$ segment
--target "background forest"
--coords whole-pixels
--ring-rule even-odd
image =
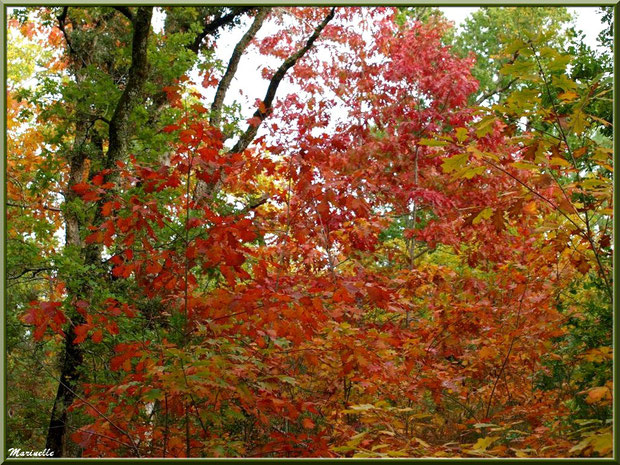
[[[6,264],[7,447],[53,451],[56,457],[591,457],[612,455],[612,256],[613,248],[612,9],[600,9],[604,27],[595,50],[586,45],[566,8],[484,8],[474,12],[458,30],[432,7],[70,7],[13,9],[8,20]],[[243,85],[248,59],[262,77]]]

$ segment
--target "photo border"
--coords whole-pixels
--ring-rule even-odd
[[[140,0],[101,0],[97,1],[67,0],[61,2],[46,0],[0,0],[0,23],[2,27],[2,65],[0,69],[0,78],[3,84],[3,90],[0,101],[3,111],[0,117],[4,136],[0,140],[0,180],[2,187],[0,200],[3,208],[0,248],[3,278],[0,282],[0,291],[2,295],[3,309],[0,319],[3,353],[0,365],[3,381],[0,385],[0,396],[2,403],[0,430],[4,431],[0,439],[0,463],[50,463],[50,458],[7,458],[6,438],[7,410],[6,405],[7,383],[5,368],[7,361],[6,338],[6,294],[8,278],[6,272],[6,209],[7,189],[6,185],[7,137],[6,107],[7,73],[7,9],[12,7],[41,6],[114,6],[118,5],[187,6],[212,5],[239,6],[257,5],[266,6],[412,6],[457,7],[524,6],[549,6],[582,7],[614,6],[614,101],[620,87],[615,75],[619,57],[616,36],[620,22],[618,18],[620,4],[613,0],[592,1],[576,0],[517,1],[483,0],[477,1],[457,0],[425,1],[391,0],[385,2],[378,0],[316,0],[308,1],[270,0],[258,3],[239,0],[229,0],[225,2],[214,0],[184,0],[180,2],[168,1],[155,2]],[[613,410],[613,458],[410,458],[222,458],[52,458],[52,463],[74,463],[98,461],[116,463],[150,462],[154,463],[209,462],[245,463],[342,462],[366,463],[383,460],[424,464],[461,462],[472,463],[485,462],[519,464],[543,462],[605,464],[619,463],[617,448],[619,433],[616,423],[618,407],[617,399],[619,366],[616,362],[618,340],[617,325],[617,299],[618,283],[617,254],[613,256],[614,295],[613,300],[613,375],[614,387]],[[617,135],[617,125],[620,105],[616,103],[613,108],[614,130],[613,134],[614,158],[614,167],[617,167],[619,143]],[[620,223],[616,210],[620,197],[616,184],[616,177],[614,172],[614,219],[614,249],[616,249],[617,230]]]

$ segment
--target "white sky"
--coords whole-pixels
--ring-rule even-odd
[[[244,119],[250,118],[256,108],[255,99],[264,97],[269,82],[261,77],[261,69],[266,65],[276,68],[279,64],[277,61],[260,56],[255,52],[249,51],[242,58],[239,64],[238,70],[227,93],[226,105],[236,101],[241,105]],[[597,48],[597,37],[603,26],[601,22],[602,15],[597,13],[598,7],[567,8],[575,17],[576,29],[585,31],[585,42],[593,48]],[[226,64],[229,59],[233,47],[238,41],[249,25],[249,20],[243,28],[237,28],[233,31],[221,33],[219,44],[227,45],[216,50],[216,56]],[[443,14],[458,27],[470,14],[479,9],[478,7],[440,7]],[[296,91],[292,85],[285,79],[279,85],[276,99]],[[205,90],[198,84],[198,88],[203,94],[208,105],[212,102],[215,92],[213,88]],[[270,26],[266,22],[258,33],[259,38]],[[199,84],[202,80],[194,73],[190,73],[190,77]],[[156,18],[154,22],[163,26],[162,20]],[[264,124],[259,131],[259,135],[263,134]],[[230,140],[228,145],[232,146],[235,141]]]
[[[230,104],[235,99],[243,109],[243,117],[249,118],[255,109],[255,99],[263,97],[266,91],[268,82],[261,77],[261,70],[266,64],[276,67],[280,64],[275,60],[262,57],[255,53],[250,52],[243,56],[233,82],[227,94],[226,104]],[[574,15],[576,28],[585,32],[585,42],[593,48],[598,48],[597,37],[603,27],[601,20],[602,16],[598,12],[598,7],[572,7],[567,9]],[[231,32],[222,33],[217,45],[226,44],[216,50],[217,57],[222,60],[224,64],[228,62],[232,48],[238,41],[249,25],[249,19],[243,28],[236,28]],[[480,8],[477,7],[440,7],[443,14],[458,27],[471,14]],[[160,31],[163,26],[163,15],[160,8],[156,8],[153,20],[153,28]],[[285,79],[281,84],[276,97],[285,95],[294,90]],[[215,90],[211,89],[205,91],[199,84],[197,88],[202,91],[207,104],[211,103]],[[198,84],[203,80],[194,73],[190,73],[192,80]],[[259,34],[269,27],[266,23]],[[8,8],[9,15],[16,8]]]
[[[571,7],[566,9],[576,18],[575,23],[578,30],[582,30],[585,34],[585,40],[586,44],[593,48],[597,48],[597,37],[603,28],[601,21],[602,15],[597,12],[599,7]],[[447,19],[454,22],[457,27],[472,13],[480,8],[478,7],[439,7]]]

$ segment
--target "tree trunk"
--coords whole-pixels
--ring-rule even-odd
[[[153,7],[140,7],[133,19],[132,60],[127,84],[117,103],[113,119],[109,124],[109,148],[104,161],[104,166],[111,166],[126,155],[130,133],[130,114],[141,97],[141,89],[147,77],[148,66],[147,57],[147,46]],[[80,345],[74,343],[76,335],[73,329],[84,321],[82,315],[75,311],[68,311],[70,325],[66,331],[59,384],[51,415],[46,443],[46,447],[54,453],[53,457],[63,457],[66,453],[66,437],[68,429],[68,409],[76,397],[83,358],[83,352]],[[86,163],[87,153],[86,148],[90,140],[89,131],[92,126],[92,122],[80,120],[76,122],[76,135],[73,149],[69,161],[69,181],[64,200],[68,205],[78,196],[71,187],[89,178],[90,174],[90,164]],[[85,227],[81,222],[79,216],[71,207],[65,211],[65,248],[78,248],[85,265],[100,263],[100,251],[82,243],[81,234]],[[90,300],[92,290],[85,286],[67,283],[68,300]],[[103,157],[103,152],[97,155]]]
[[[74,344],[75,334],[72,325],[67,332],[65,340],[64,357],[59,384],[51,416],[46,443],[46,448],[50,450],[54,453],[53,457],[60,457],[64,456],[65,448],[65,438],[67,431],[67,423],[68,419],[67,410],[74,400],[79,376],[79,368],[81,367],[83,359],[83,354],[79,345]]]

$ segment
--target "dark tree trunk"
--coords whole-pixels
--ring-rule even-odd
[[[104,166],[113,166],[116,161],[122,159],[126,154],[130,132],[129,123],[130,115],[137,102],[141,99],[141,89],[147,77],[148,68],[147,55],[147,46],[153,7],[139,7],[133,18],[132,61],[129,71],[128,82],[117,104],[113,119],[109,123],[109,148],[104,161]],[[83,352],[79,344],[75,344],[75,327],[83,322],[83,317],[75,311],[69,311],[70,325],[66,332],[58,389],[52,410],[46,443],[46,447],[54,453],[53,457],[62,457],[66,455],[66,438],[68,430],[68,408],[76,398],[80,377],[80,372],[83,361]],[[64,200],[68,203],[77,198],[71,187],[89,177],[89,166],[86,162],[87,153],[85,149],[90,140],[89,131],[93,124],[86,121],[77,121],[76,126],[76,134],[73,152],[69,158],[69,181]],[[85,227],[81,222],[78,215],[69,208],[65,215],[65,246],[79,249],[85,264],[97,264],[100,260],[100,251],[82,243],[81,234]],[[92,290],[86,287],[67,285],[68,295],[75,300],[90,300]],[[67,14],[66,7],[59,19],[63,25]],[[104,157],[103,152],[99,156]]]
[[[67,410],[74,400],[79,376],[79,368],[81,367],[83,359],[83,354],[79,345],[74,344],[75,334],[71,325],[67,333],[65,341],[64,355],[58,389],[51,416],[46,444],[46,448],[50,450],[54,453],[53,457],[63,457],[65,450],[64,444],[67,431],[67,423],[68,419]]]

